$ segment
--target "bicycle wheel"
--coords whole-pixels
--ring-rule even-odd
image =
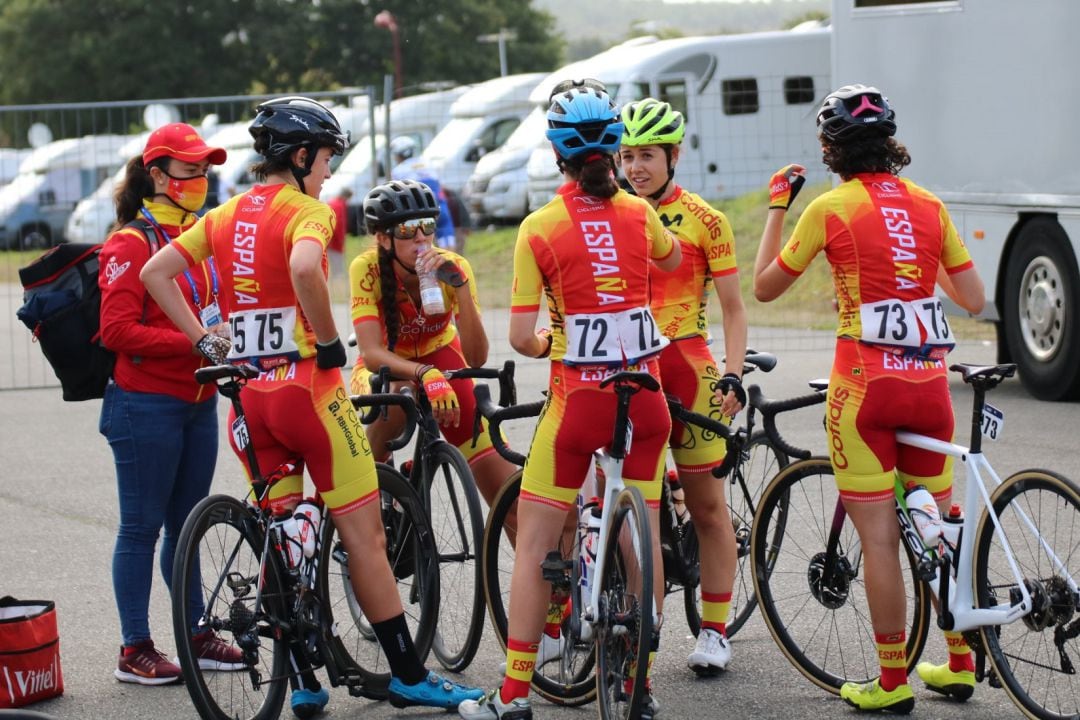
[[[879,675],[880,670],[863,577],[861,542],[852,522],[842,513],[840,526],[836,525],[839,496],[831,466],[826,458],[813,458],[790,465],[778,474],[762,495],[751,532],[751,559],[755,592],[769,631],[787,658],[811,681],[835,695],[846,681],[865,682]],[[914,560],[901,542],[907,620],[907,660],[909,672],[918,661],[926,641],[931,611],[929,589],[917,579]],[[836,546],[831,558],[827,550],[831,542]]]
[[[501,646],[506,648],[510,586],[515,557],[512,530],[507,529],[510,518],[516,517],[522,472],[518,471],[501,488],[489,512],[484,535],[482,562],[484,573],[484,591],[492,627]],[[566,648],[564,640],[564,652],[559,659],[535,668],[532,683],[533,690],[553,703],[566,706],[579,706],[595,699],[596,687],[594,676],[594,643],[577,641]],[[569,638],[568,623],[564,621],[562,638]],[[564,557],[571,558],[571,553],[566,549]]]
[[[386,535],[387,555],[415,647],[422,661],[426,658],[431,646],[439,608],[438,569],[434,561],[435,547],[421,499],[405,478],[396,470],[380,463],[377,467],[382,518]],[[338,656],[369,673],[386,674],[388,683],[389,665],[369,623],[364,616],[353,590],[348,555],[333,524],[332,516],[326,514],[320,552],[318,590],[335,631],[330,634],[331,647]]]
[[[742,456],[727,479],[726,496],[736,538],[736,570],[732,590],[730,611],[726,625],[726,633],[729,638],[733,637],[749,618],[757,605],[750,568],[750,538],[754,514],[765,487],[778,472],[789,464],[789,457],[774,446],[762,430],[754,433]],[[691,631],[696,636],[700,630],[700,585],[684,595],[687,616]]]
[[[179,535],[173,570],[172,599],[174,633],[185,683],[194,705],[203,720],[265,720],[278,717],[288,688],[288,651],[282,600],[284,590],[278,562],[261,563],[265,540],[250,509],[235,498],[217,494],[204,499],[191,511]],[[216,671],[201,666],[193,639],[193,630],[212,629],[224,641],[243,651],[246,668],[236,671]]]
[[[1080,656],[1080,642],[1077,631],[1080,603],[1075,587],[1080,575],[1080,493],[1075,484],[1058,474],[1042,470],[1024,470],[1008,478],[993,494],[990,502],[1011,553],[1007,551],[988,514],[983,514],[977,530],[973,574],[979,608],[1020,601],[1021,595],[1009,561],[1011,557],[1031,595],[1034,609],[1018,621],[1005,625],[980,628],[980,634],[996,674],[1010,697],[1030,718],[1071,718],[1080,714],[1080,678],[1073,672]]]
[[[448,671],[460,672],[467,668],[477,651],[483,630],[484,610],[482,590],[482,569],[479,557],[484,525],[484,517],[474,479],[467,462],[457,448],[445,442],[438,442],[430,451],[425,490],[437,554],[441,591],[446,600],[442,605],[432,650],[439,661]]]
[[[600,577],[600,597],[594,629],[597,652],[597,669],[596,678],[600,717],[604,720],[638,718],[646,691],[646,679],[653,627],[653,573],[652,536],[644,501],[638,488],[626,488],[615,497],[610,530],[604,550],[604,567]]]

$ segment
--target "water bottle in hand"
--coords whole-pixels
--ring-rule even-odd
[[[418,260],[417,274],[419,282],[420,298],[424,314],[428,316],[445,313],[446,311],[442,289],[438,281],[434,270],[420,269],[428,266],[426,264]],[[422,246],[418,251],[418,256],[424,253],[431,246]]]

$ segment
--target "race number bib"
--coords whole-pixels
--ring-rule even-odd
[[[861,340],[872,345],[882,345],[899,349],[905,355],[915,355],[938,360],[954,348],[953,336],[939,298],[933,296],[912,301],[893,299],[861,304],[860,309],[862,332]]]
[[[567,349],[562,361],[569,365],[621,365],[633,363],[660,352],[670,341],[659,332],[649,307],[641,307],[614,313],[588,313],[568,315],[566,321]]]
[[[229,318],[232,338],[232,347],[228,357],[231,360],[287,355],[298,356],[298,349],[293,336],[293,331],[296,321],[296,308],[290,307],[254,309],[232,313]]]

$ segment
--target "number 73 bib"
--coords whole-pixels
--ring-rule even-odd
[[[565,324],[567,344],[563,362],[569,365],[597,365],[618,366],[635,363],[660,352],[670,341],[659,332],[649,307],[641,307],[614,313],[585,313],[568,315]]]
[[[934,296],[910,301],[893,299],[861,304],[860,309],[862,332],[861,340],[866,343],[899,348],[903,354],[939,360],[954,348],[955,342],[940,299]],[[926,331],[924,342],[921,331]]]

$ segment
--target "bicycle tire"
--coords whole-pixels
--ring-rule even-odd
[[[505,650],[508,630],[509,591],[515,555],[510,533],[506,530],[508,517],[515,513],[521,484],[520,469],[506,481],[495,498],[489,512],[485,528],[482,561],[484,572],[484,593],[492,628],[501,647]],[[594,643],[576,643],[559,662],[551,662],[534,670],[531,688],[538,694],[555,704],[572,707],[590,703],[596,696]],[[569,637],[568,623],[564,622],[563,638]]]
[[[991,508],[1001,526],[1016,563],[1036,606],[1029,614],[1007,625],[980,627],[980,636],[997,676],[1010,698],[1028,717],[1046,719],[1076,717],[1080,712],[1080,678],[1063,667],[1066,658],[1070,663],[1080,657],[1080,640],[1066,627],[1076,623],[1080,608],[1069,584],[1080,576],[1080,566],[1073,572],[1050,559],[1050,550],[1063,564],[1078,564],[1077,551],[1080,540],[1080,489],[1067,478],[1047,470],[1025,470],[1008,477],[991,495]],[[977,605],[981,608],[1020,600],[1020,594],[1002,544],[988,513],[984,513],[977,528],[973,570]],[[1038,530],[1036,537],[1019,514],[1021,510]]]
[[[757,605],[750,566],[750,537],[754,516],[760,497],[771,479],[790,462],[788,456],[774,445],[763,431],[755,431],[747,444],[744,458],[737,462],[727,479],[726,498],[736,537],[736,570],[732,589],[730,610],[725,630],[728,638],[733,637],[749,619]],[[684,592],[684,602],[689,627],[695,636],[700,633],[700,584],[690,592]]]
[[[435,557],[435,547],[423,502],[406,478],[392,467],[377,462],[382,520],[386,535],[386,552],[397,586],[408,626],[421,662],[425,660],[431,648],[439,607],[439,580]],[[328,619],[335,631],[330,633],[331,650],[348,665],[360,668],[363,673],[377,676],[388,685],[390,668],[383,652],[355,597],[348,568],[348,557],[328,512],[323,528],[317,588]]]
[[[173,628],[186,687],[199,716],[205,720],[268,720],[279,717],[288,687],[288,635],[285,630],[282,571],[278,561],[262,562],[265,535],[258,527],[251,509],[233,497],[217,494],[201,500],[189,514],[178,538],[172,574]],[[243,651],[247,668],[235,671],[216,671],[200,667],[191,632],[196,626],[212,628],[222,640]],[[187,600],[197,596],[199,601],[193,604]]]
[[[424,493],[437,553],[441,591],[448,600],[442,607],[432,647],[433,653],[443,667],[452,672],[461,672],[469,666],[479,647],[484,625],[484,607],[482,569],[480,558],[484,524],[484,518],[475,481],[467,461],[457,448],[444,441],[439,441],[429,450],[427,472],[424,481]]]
[[[846,681],[866,682],[879,675],[878,656],[861,574],[862,556],[857,531],[846,516],[838,534],[840,553],[832,567],[838,572],[827,585],[821,578],[834,575],[822,567],[839,497],[831,465],[827,458],[814,458],[790,464],[776,476],[762,495],[751,532],[751,558],[755,593],[768,629],[785,656],[805,677],[835,695]],[[925,645],[931,612],[930,590],[916,576],[916,564],[905,544],[901,543],[907,608],[907,662],[909,672],[915,666]]]
[[[633,486],[620,491],[613,502],[611,523],[604,551],[604,569],[600,577],[600,598],[593,630],[597,651],[596,679],[600,720],[629,720],[640,716],[642,704],[647,694],[648,661],[652,642],[654,605],[652,535],[645,503],[639,490]]]

